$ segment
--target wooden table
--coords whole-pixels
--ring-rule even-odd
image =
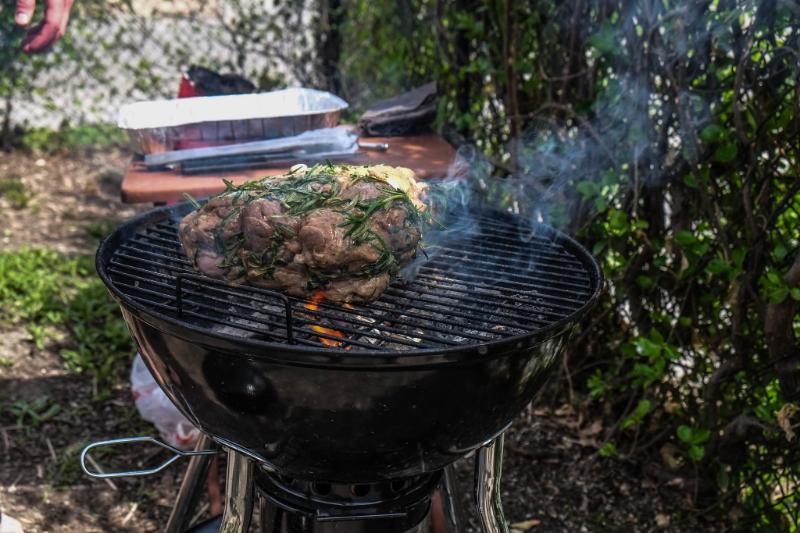
[[[288,167],[273,167],[260,169],[238,170],[223,174],[216,174],[184,176],[177,171],[148,171],[140,161],[132,161],[127,170],[122,182],[121,191],[122,201],[129,203],[168,203],[182,199],[182,193],[186,192],[195,197],[201,197],[220,192],[225,188],[222,179],[228,179],[236,184],[270,175],[277,175],[287,171]],[[365,142],[389,144],[389,149],[385,152],[362,150],[345,159],[337,159],[337,161],[355,164],[376,164],[380,163],[411,168],[420,177],[424,179],[443,177],[447,175],[448,168],[455,155],[454,149],[442,138],[434,134],[423,134],[407,137],[375,137],[363,138]]]

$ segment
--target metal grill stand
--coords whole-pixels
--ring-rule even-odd
[[[228,450],[225,507],[223,516],[187,530],[200,494],[207,470],[217,448],[211,439],[204,435],[199,440],[195,452],[180,452],[159,442],[165,448],[176,451],[176,455],[158,468],[137,471],[101,472],[89,469],[86,465],[87,455],[92,448],[144,441],[155,442],[149,438],[120,439],[92,444],[82,452],[81,464],[85,472],[93,477],[102,478],[147,475],[161,470],[182,456],[192,456],[165,529],[166,533],[247,533],[250,527],[256,491],[260,501],[260,533],[461,533],[464,522],[452,465],[441,472],[417,476],[412,480],[392,480],[373,484],[341,485],[319,482],[278,481],[281,476],[267,473],[259,468],[253,459],[233,450]],[[476,452],[474,492],[478,513],[484,533],[509,533],[503,516],[500,492],[503,439],[502,435]],[[335,493],[343,487],[349,488],[352,497],[337,501]],[[378,492],[377,498],[363,498],[371,491]],[[330,498],[319,497],[323,493],[335,495]]]
[[[86,447],[81,456],[81,466],[89,476],[101,478],[147,475],[160,471],[181,457],[188,455],[191,459],[165,529],[166,533],[247,533],[250,529],[256,494],[260,505],[259,532],[264,533],[461,533],[465,523],[452,465],[439,472],[369,484],[333,484],[325,482],[295,480],[267,471],[253,459],[232,449],[228,449],[225,506],[223,515],[188,529],[210,464],[219,448],[207,435],[202,435],[194,452],[182,452],[147,436],[99,442]],[[503,451],[503,434],[477,451],[475,461],[474,494],[483,533],[509,533],[503,514],[500,493],[500,480]],[[176,453],[159,467],[136,471],[106,472],[89,469],[86,463],[88,454],[93,448],[146,441],[154,442]]]
[[[279,503],[274,495],[270,494],[268,489],[260,491],[260,532],[268,533],[461,533],[464,523],[459,508],[458,494],[454,487],[453,470],[448,466],[432,497],[435,502],[438,498],[438,511],[426,511],[420,520],[409,528],[397,529],[402,522],[408,520],[408,515],[398,512],[382,515],[320,516],[310,516],[297,509],[287,508],[285,502]],[[503,450],[503,435],[477,451],[476,458],[474,493],[483,533],[508,533],[508,527],[503,515],[500,493],[500,480]],[[244,533],[248,531],[253,504],[254,481],[252,460],[235,451],[228,451],[228,463],[226,507],[219,531],[223,533]],[[184,491],[183,485],[175,509],[180,505]]]

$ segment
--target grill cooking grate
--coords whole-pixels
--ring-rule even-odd
[[[396,279],[377,301],[345,307],[323,301],[309,309],[306,301],[251,287],[230,285],[198,275],[183,253],[177,234],[177,221],[167,219],[144,228],[118,246],[106,267],[109,277],[121,293],[148,308],[216,332],[258,340],[321,347],[323,338],[337,344],[340,350],[408,350],[483,343],[533,332],[571,315],[588,301],[595,287],[587,267],[558,239],[553,240],[546,231],[534,232],[518,227],[513,219],[481,217],[475,231],[430,249],[431,259],[422,265],[413,283]]]

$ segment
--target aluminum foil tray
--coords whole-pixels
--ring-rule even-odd
[[[294,136],[306,131],[337,126],[340,113],[349,106],[344,100],[330,93],[310,89],[294,88],[265,93],[188,98],[139,102],[125,105],[119,111],[117,125],[128,133],[134,150],[142,155],[222,143],[236,143]]]

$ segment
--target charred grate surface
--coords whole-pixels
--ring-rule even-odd
[[[545,227],[521,228],[510,216],[478,217],[475,229],[466,236],[454,237],[428,249],[431,259],[422,265],[412,283],[397,279],[375,302],[344,307],[322,301],[316,304],[246,286],[231,286],[198,275],[184,255],[177,234],[177,221],[167,219],[139,229],[134,235],[120,243],[105,266],[109,278],[121,294],[146,308],[217,333],[262,341],[322,347],[325,338],[332,349],[397,351],[479,344],[534,332],[572,315],[592,297],[597,282],[573,248]]]

